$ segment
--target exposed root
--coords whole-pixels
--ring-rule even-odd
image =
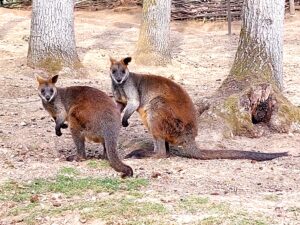
[[[148,66],[166,66],[166,65],[171,63],[171,58],[157,52],[141,51],[137,51],[135,54],[135,62],[138,64]]]
[[[219,132],[222,136],[227,138],[235,135],[251,137],[259,137],[269,132],[278,132],[283,133],[296,132],[300,132],[300,109],[291,104],[279,91],[273,91],[271,84],[263,83],[238,92],[232,93],[228,96],[223,98],[219,96],[215,98],[208,110],[201,111],[204,107],[198,109],[201,115],[199,119],[200,133],[207,132],[207,130],[215,130],[215,132]]]
[[[273,91],[271,85],[264,84],[257,87],[252,87],[250,91],[250,97],[249,95],[250,103],[252,120],[253,124],[257,124],[261,122],[267,123],[270,121],[274,106],[275,106],[276,102],[273,98]]]
[[[196,109],[199,116],[205,111],[209,109],[211,104],[210,100],[206,98],[201,98],[203,99],[200,99],[196,102],[195,103]]]
[[[72,61],[57,57],[50,57],[50,56],[38,61],[29,60],[28,58],[28,66],[34,69],[41,69],[52,75],[58,74],[66,76],[71,76],[77,78],[87,77],[88,73],[88,71],[87,71],[79,60],[80,59],[75,59]]]

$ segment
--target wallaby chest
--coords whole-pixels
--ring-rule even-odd
[[[113,94],[116,101],[124,104],[128,104],[127,103],[130,99],[131,93],[136,90],[136,88],[132,81],[129,79],[122,84],[113,84]]]
[[[126,104],[127,102],[127,96],[123,87],[118,86],[114,86],[116,87],[113,87],[113,94],[116,101],[121,103]]]
[[[52,102],[48,103],[42,102],[43,106],[48,113],[55,119],[58,117],[64,118],[62,119],[65,120],[67,119],[67,113],[63,105],[60,101],[55,100]]]

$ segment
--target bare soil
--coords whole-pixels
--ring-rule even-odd
[[[216,160],[204,161],[175,157],[164,159],[129,159],[124,161],[134,169],[135,176],[145,178],[151,182],[142,190],[150,198],[160,202],[169,210],[161,220],[161,224],[200,224],[205,214],[181,213],[172,210],[176,201],[189,196],[206,196],[213,202],[220,202],[228,204],[235,210],[240,209],[251,215],[262,214],[267,220],[266,224],[300,224],[300,134],[268,134],[262,138],[252,139],[241,137],[233,137],[229,139],[213,136],[207,139],[210,130],[199,131],[197,142],[201,148],[251,150],[266,152],[288,151],[290,156],[266,162],[252,162],[248,160]],[[0,146],[0,185],[10,180],[24,182],[39,178],[54,177],[62,167],[75,167],[84,175],[91,175],[99,177],[115,177],[116,173],[109,167],[97,170],[88,168],[86,162],[67,162],[63,159],[74,147],[69,131],[65,129],[62,137],[56,137],[54,131],[54,123],[44,109],[38,96],[32,69],[26,66],[26,59],[30,29],[30,11],[10,10],[0,8],[0,15]],[[234,22],[232,37],[227,36],[227,23],[204,23],[197,21],[172,22],[172,65],[165,67],[143,67],[132,63],[129,68],[133,71],[162,75],[173,79],[186,89],[194,101],[211,96],[228,74],[238,44],[239,22]],[[110,93],[109,56],[117,58],[133,55],[139,31],[140,13],[138,9],[124,12],[105,11],[97,12],[75,12],[75,25],[78,54],[88,73],[84,79],[61,75],[57,84],[61,86],[78,85],[89,85]],[[300,12],[295,16],[285,18],[284,51],[284,95],[296,105],[300,106],[300,63]],[[123,128],[119,142],[119,151],[122,156],[134,149],[137,141],[152,140],[136,114],[131,118],[129,127]],[[47,217],[41,224],[80,224],[80,218],[73,212],[68,212],[62,217]],[[16,222],[15,218],[1,213],[6,210],[8,204],[0,201],[0,224],[23,224],[22,220]],[[87,148],[90,155],[94,155],[103,148],[95,144],[88,144]],[[107,221],[91,219],[83,223],[92,224],[106,224]],[[226,222],[204,224],[235,224]],[[236,224],[257,224],[253,222]],[[115,224],[124,224],[119,221]]]

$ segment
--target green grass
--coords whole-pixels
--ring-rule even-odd
[[[208,217],[200,221],[198,221],[200,222],[196,224],[200,225],[221,225],[223,223],[223,219],[222,219],[218,217],[215,217],[211,216],[209,217]]]
[[[202,208],[208,204],[208,198],[197,197],[193,196],[189,196],[189,197],[182,199],[180,203],[180,206],[186,210],[188,212],[192,213],[196,212],[199,208]]]
[[[173,217],[174,215],[180,218],[180,215],[191,215],[192,220],[190,224],[209,225],[219,225],[223,224],[238,225],[263,225],[272,224],[272,220],[258,213],[243,211],[244,210],[232,206],[227,203],[211,200],[211,197],[191,195],[170,203],[162,203],[158,200],[160,195],[156,196],[142,192],[142,188],[149,184],[149,180],[138,178],[122,179],[118,177],[112,178],[82,177],[78,170],[72,167],[62,167],[55,177],[46,179],[36,179],[30,182],[22,183],[11,181],[0,186],[0,201],[4,202],[11,206],[0,212],[0,217],[7,218],[15,216],[21,217],[25,224],[34,225],[41,223],[36,218],[44,218],[47,216],[51,218],[63,217],[77,211],[82,219],[90,220],[99,219],[108,224],[113,224],[119,221],[123,224],[133,225],[146,224],[152,225],[165,224],[177,224]],[[62,197],[60,199],[60,205],[54,206],[52,200],[53,193],[60,193]],[[39,200],[31,204],[30,199],[32,195],[38,195]],[[294,208],[289,211],[297,213],[300,208]],[[74,194],[79,197],[73,198]]]
[[[50,192],[55,193],[61,193],[68,197],[75,195],[80,195],[84,194],[88,190],[92,190],[95,192],[114,192],[120,190],[128,191],[135,190],[148,185],[148,180],[144,179],[134,178],[129,179],[111,178],[99,178],[89,177],[79,178],[72,176],[67,176],[60,173],[53,179],[36,179],[28,184],[21,184],[14,182],[9,182],[1,186],[0,189],[1,194],[0,197],[0,201],[9,200],[17,202],[28,200],[32,194],[41,194]],[[71,170],[67,169],[63,169],[64,172],[68,171],[69,175]],[[74,174],[74,171],[71,172]]]
[[[195,196],[190,196],[186,198],[185,198],[180,201],[180,207],[186,210],[187,212],[192,213],[200,212],[204,211],[208,211],[212,213],[217,212],[227,212],[229,209],[228,205],[227,205],[223,203],[215,203],[210,201],[209,198],[205,197],[206,198]]]
[[[122,220],[122,224],[135,224],[136,221],[142,221],[140,220],[150,219],[154,216],[162,215],[166,213],[167,211],[163,205],[158,203],[148,202],[139,202],[138,199],[134,198],[131,196],[120,196],[116,198],[109,197],[108,199],[103,199],[95,201],[84,201],[59,207],[52,207],[43,209],[36,204],[31,203],[21,208],[15,209],[13,215],[21,214],[26,212],[27,214],[23,219],[25,223],[30,225],[37,224],[36,218],[40,217],[44,217],[46,215],[51,217],[58,216],[63,216],[67,212],[75,210],[79,213],[82,219],[91,220],[100,218],[104,220],[109,224],[117,220]]]
[[[108,161],[106,160],[89,160],[86,165],[90,168],[95,169],[109,168],[110,166]]]
[[[80,174],[80,172],[74,168],[72,167],[63,167],[59,170],[58,174],[62,175],[66,175],[75,176]]]
[[[126,219],[127,218],[145,217],[149,215],[158,215],[166,213],[166,209],[163,205],[159,203],[147,202],[142,202],[136,201],[139,199],[133,198],[128,198],[124,197],[118,201],[113,201],[105,200],[91,203],[90,207],[85,206],[84,209],[86,210],[81,210],[80,213],[83,218],[91,219],[92,218],[96,219],[97,218],[101,218],[109,220],[113,220],[122,218]]]
[[[234,216],[234,217],[227,218],[221,217],[212,217],[212,216],[202,220],[198,223],[196,224],[201,225],[220,225],[224,224],[237,225],[268,225],[268,223],[258,220],[260,219],[250,218],[252,217],[246,218],[238,218]]]
[[[149,184],[148,180],[140,178],[128,178],[130,179],[112,178],[80,177],[80,173],[73,167],[62,167],[54,178],[42,179],[35,179],[31,182],[23,183],[12,181],[6,183],[0,186],[0,201],[13,202],[13,206],[6,211],[0,214],[5,217],[10,216],[23,216],[23,219],[26,224],[38,224],[36,218],[39,217],[63,215],[66,211],[79,210],[82,217],[87,219],[100,218],[109,220],[123,218],[125,219],[131,215],[140,216],[146,216],[153,213],[157,214],[165,211],[164,206],[157,203],[147,202],[142,202],[138,201],[144,194],[139,190]],[[83,197],[79,202],[74,202],[72,199],[64,201],[61,206],[56,207],[51,204],[51,193],[61,193],[64,199],[69,198],[75,195],[82,196],[86,193],[92,190],[97,197],[97,193],[103,192],[110,193],[103,199],[99,199],[92,201]],[[31,203],[30,199],[32,195],[38,195],[40,200],[43,195],[49,200],[45,201],[42,208],[39,202]]]

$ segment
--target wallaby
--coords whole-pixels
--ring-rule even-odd
[[[110,75],[112,82],[112,88],[115,101],[124,106],[124,114],[122,118],[122,125],[127,128],[128,124],[128,120],[135,111],[139,113],[142,121],[152,135],[154,140],[154,152],[148,152],[144,150],[136,150],[125,157],[136,157],[138,158],[153,155],[156,157],[166,157],[168,148],[170,143],[184,148],[175,153],[181,156],[199,159],[250,159],[260,161],[273,159],[279,157],[286,156],[287,152],[277,153],[263,153],[247,151],[227,150],[200,150],[197,146],[195,140],[198,131],[197,122],[197,116],[195,107],[187,92],[179,85],[169,79],[160,76],[139,74],[129,72],[127,67],[132,58],[130,56],[119,61],[111,58]]]
[[[120,130],[121,128],[121,116],[114,101],[103,92],[94,88],[86,86],[74,86],[63,88],[59,88],[54,85],[58,79],[58,75],[46,79],[40,76],[36,77],[38,84],[38,93],[42,100],[43,107],[48,111],[55,121],[55,131],[58,136],[62,136],[61,128],[66,128],[69,126],[73,140],[77,149],[77,154],[69,159],[73,159],[78,160],[86,158],[85,147],[85,139],[93,141],[97,143],[102,143],[104,148],[104,157],[108,159],[112,167],[117,171],[122,173],[122,177],[132,176],[133,172],[132,168],[126,165],[119,159],[116,148]],[[63,122],[68,121],[68,126]]]

